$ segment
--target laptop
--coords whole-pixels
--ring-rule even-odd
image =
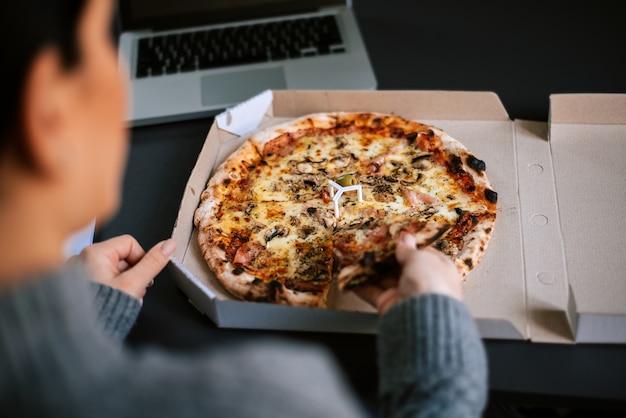
[[[299,89],[306,90],[329,89],[356,90],[376,88],[376,79],[353,12],[351,1],[320,0],[119,0],[119,53],[123,69],[129,78],[132,98],[128,120],[133,126],[186,119],[215,114],[265,90]]]

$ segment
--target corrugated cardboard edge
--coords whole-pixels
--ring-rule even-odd
[[[624,200],[624,185],[623,180],[626,176],[623,160],[626,128],[626,94],[559,94],[551,96],[550,141],[552,157],[556,169],[555,184],[559,201],[558,207],[564,245],[569,246],[565,259],[569,277],[569,303],[572,327],[575,331],[575,341],[589,343],[626,343],[626,312],[624,301],[626,297],[626,284],[623,279],[626,263],[622,253],[624,245],[622,231],[626,229],[623,207]],[[571,184],[559,182],[559,177],[570,179],[561,169],[568,168],[570,174],[586,170],[578,165],[586,160],[579,157],[585,155],[593,159],[592,167],[599,170],[600,174],[589,172],[577,181],[577,190],[572,191]],[[604,231],[600,233],[590,234],[592,242],[584,237],[574,238],[572,232],[582,223],[582,228],[594,228],[593,232]],[[588,204],[582,208],[576,208],[577,203],[586,198],[586,194],[592,195],[589,200],[599,199],[605,202],[601,208]],[[581,271],[579,260],[587,259],[593,267]],[[596,189],[589,189],[590,184]]]

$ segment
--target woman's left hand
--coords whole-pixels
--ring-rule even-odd
[[[144,297],[147,288],[152,284],[155,277],[166,265],[174,251],[176,246],[172,239],[165,240],[157,244],[147,252],[141,246],[135,238],[129,235],[123,235],[88,246],[77,256],[87,267],[91,273],[92,280],[112,287],[127,293],[140,300]]]

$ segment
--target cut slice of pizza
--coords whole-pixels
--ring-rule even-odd
[[[409,233],[413,235],[419,248],[425,247],[435,242],[451,228],[450,224],[437,222],[428,222],[402,215],[392,215],[381,219],[369,220],[362,224],[351,225],[336,231],[333,237],[333,250],[335,257],[334,273],[340,289],[350,288],[368,281],[375,281],[396,269],[395,250],[399,239],[402,233]]]
[[[324,306],[332,277],[332,216],[311,203],[301,204],[290,202],[248,202],[225,201],[216,210],[213,224],[203,227],[201,235],[205,245],[199,246],[210,254],[204,254],[219,281],[237,297],[248,300],[311,306]]]

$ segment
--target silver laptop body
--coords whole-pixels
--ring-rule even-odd
[[[268,89],[340,89],[345,90],[376,89],[376,81],[350,2],[329,0],[122,0],[119,4],[120,26],[119,52],[122,68],[130,81],[131,101],[129,120],[133,126],[186,119],[213,114]],[[258,33],[268,37],[267,31],[274,31],[267,47],[260,43]],[[234,58],[241,58],[243,52],[252,55],[241,62]],[[317,44],[318,39],[322,39],[328,44]],[[311,35],[315,41],[308,40]]]

